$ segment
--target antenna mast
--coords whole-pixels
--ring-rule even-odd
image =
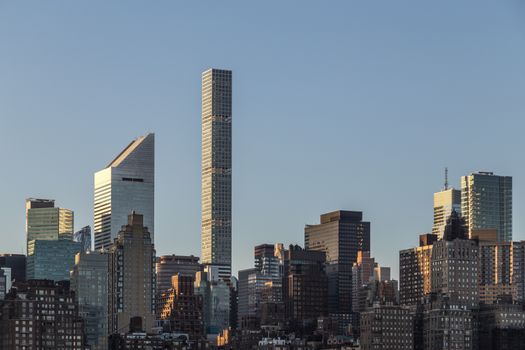
[[[449,189],[448,178],[448,169],[449,168],[445,167],[445,175],[444,190],[448,190]]]

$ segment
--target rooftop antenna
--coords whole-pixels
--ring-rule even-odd
[[[445,167],[445,175],[444,190],[448,190],[449,189],[448,178],[448,169],[449,168]]]

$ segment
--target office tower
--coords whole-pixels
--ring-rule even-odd
[[[399,285],[400,305],[416,305],[422,302],[425,295],[431,293],[431,267],[432,245],[435,241],[435,235],[420,235],[420,246],[403,250],[400,251],[399,265],[400,277]]]
[[[94,178],[94,244],[95,250],[108,249],[112,244],[122,225],[126,225],[128,214],[133,211],[143,214],[144,223],[151,235],[152,243],[154,239],[154,133],[149,133],[134,140],[112,161],[102,170],[95,173]]]
[[[0,301],[4,299],[7,293],[10,291],[12,278],[11,277],[11,269],[6,267],[2,267],[4,268],[0,268]]]
[[[361,313],[361,319],[360,328],[361,332],[360,343],[362,350],[381,350],[385,349],[394,350],[410,350],[414,349],[414,329],[413,327],[415,315],[414,311],[408,307],[388,305],[378,305],[370,309]]]
[[[157,318],[161,323],[165,331],[188,334],[190,340],[196,340],[204,338],[203,305],[202,296],[195,294],[194,287],[194,276],[190,276],[178,274],[172,277],[172,287],[165,292],[159,294],[157,313]]]
[[[210,337],[217,337],[218,334],[229,327],[230,319],[230,301],[231,291],[229,285],[221,279],[217,279],[216,271],[214,271],[215,276],[212,276],[212,272],[208,270],[208,267],[205,267],[204,271],[196,273],[195,288],[195,293],[202,296],[203,300],[203,316],[206,334]]]
[[[327,292],[328,281],[325,270],[326,257],[326,253],[321,251],[302,249],[301,247],[290,245],[289,249],[285,253],[285,257],[284,298],[286,313],[286,319],[291,329],[300,333],[303,332],[308,333],[312,331],[316,324],[318,317],[329,315],[327,302],[328,290]]]
[[[60,238],[66,238],[71,239],[74,228],[74,215],[72,210],[60,208],[54,206],[54,200],[28,198],[26,201],[26,241],[28,245],[31,240],[57,240]]]
[[[254,317],[257,315],[250,314],[250,295],[253,291],[250,285],[250,276],[255,274],[260,271],[256,268],[252,268],[250,269],[240,270],[238,273],[238,298],[237,319],[240,325],[240,328],[245,328],[246,325],[250,324],[249,319]]]
[[[107,337],[108,331],[108,320],[107,316],[108,296],[108,268],[109,254],[101,252],[88,252],[82,251],[75,256],[75,264],[71,272],[71,290],[75,292],[76,300],[78,303],[79,314],[84,320],[84,325],[87,343],[91,348],[91,350],[104,350],[108,349]]]
[[[469,238],[473,230],[484,229],[496,229],[498,232],[498,241],[512,241],[512,177],[495,175],[491,172],[477,172],[461,178],[461,214],[465,218],[468,228]]]
[[[73,234],[73,241],[81,243],[82,251],[84,252],[88,252],[92,250],[91,245],[91,228],[90,226],[86,226],[81,229]]]
[[[448,218],[453,210],[461,214],[461,191],[457,190],[453,188],[448,188],[447,184],[442,191],[434,193],[434,223],[432,229],[432,234],[437,235],[439,239],[442,237],[447,218]]]
[[[46,279],[56,281],[69,280],[70,272],[74,265],[75,259],[75,255],[82,250],[81,243],[72,241],[70,237],[64,237],[57,240],[32,240],[28,242],[27,269],[27,279]]]
[[[149,231],[144,225],[143,216],[133,212],[128,217],[127,225],[123,225],[121,229],[109,250],[110,254],[109,261],[109,281],[108,286],[109,302],[108,313],[109,319],[108,329],[110,334],[119,332],[128,327],[131,318],[137,316],[141,317],[146,331],[150,331],[153,326],[155,307],[155,251]]]
[[[78,313],[78,306],[74,299],[74,293],[69,290],[69,282],[61,282],[55,283],[48,280],[31,280],[24,283],[20,283],[7,295],[6,299],[0,306],[0,349],[45,349],[68,350],[86,350],[82,319]]]
[[[317,225],[305,225],[305,249],[322,251],[326,253],[326,273],[329,281],[328,294],[328,308],[330,316],[338,319],[341,324],[350,321],[350,315],[352,311],[352,269],[353,263],[357,262],[359,251],[370,251],[370,223],[362,220],[362,212],[341,210],[321,215],[320,219],[321,223]]]
[[[157,293],[159,294],[168,291],[172,286],[172,277],[178,274],[182,276],[190,276],[195,277],[195,273],[202,270],[202,266],[199,262],[199,257],[178,255],[165,255],[157,257],[156,266],[156,275]]]
[[[424,306],[423,317],[423,350],[453,350],[457,349],[466,350],[470,350],[477,349],[477,330],[476,317],[468,307],[462,303],[455,303],[446,296],[440,295],[431,295]]]
[[[232,205],[232,72],[227,70],[209,69],[202,74],[202,192],[201,200],[202,204],[201,259],[203,264],[220,266],[220,278],[227,281],[231,275]]]
[[[21,254],[0,254],[0,267],[6,267],[11,269],[11,274],[13,282],[22,282],[26,280],[26,256]]]
[[[254,267],[263,275],[273,277],[279,280],[282,276],[282,266],[279,262],[279,258],[275,254],[275,245],[271,244],[262,244],[254,247]]]
[[[434,293],[447,296],[453,304],[464,305],[468,308],[475,308],[479,305],[478,284],[478,268],[479,250],[475,241],[466,239],[467,235],[467,231],[464,220],[454,210],[447,220],[442,239],[432,245],[431,270],[431,291]]]

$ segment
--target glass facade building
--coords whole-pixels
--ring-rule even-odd
[[[75,264],[71,273],[71,288],[75,293],[76,298],[78,302],[79,314],[84,320],[86,339],[88,344],[92,350],[106,350],[108,347],[107,341],[108,327],[107,310],[108,300],[108,266],[109,256],[107,253],[95,252],[86,253],[82,251],[75,256]]]
[[[512,177],[495,175],[491,172],[477,172],[461,178],[461,213],[465,219],[468,226],[469,238],[474,230],[487,229],[496,229],[498,241],[512,241]]]
[[[148,133],[147,135],[140,137],[133,141],[105,168],[94,175],[94,246],[96,250],[110,247],[121,227],[127,223],[128,214],[133,211],[143,214],[144,223],[151,235],[152,241],[154,237],[154,133]]]
[[[30,198],[26,200],[26,236],[28,245],[31,240],[57,240],[61,237],[71,237],[74,230],[74,214],[72,210],[54,207],[54,200]],[[27,247],[29,252],[29,246]]]
[[[45,279],[57,281],[69,280],[70,270],[74,267],[75,255],[82,249],[81,244],[66,238],[62,238],[57,240],[33,240],[28,242],[27,269],[27,279]]]
[[[203,264],[221,266],[220,275],[222,279],[228,280],[231,275],[232,206],[232,72],[228,70],[210,69],[202,73],[202,194],[201,199],[202,213],[201,246],[201,260]]]

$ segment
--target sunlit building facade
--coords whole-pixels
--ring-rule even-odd
[[[232,208],[232,72],[228,70],[210,69],[202,73],[202,197],[201,260],[203,264],[219,266],[219,278],[229,280],[231,273]]]
[[[448,188],[443,190],[439,192],[434,193],[434,223],[432,229],[432,233],[438,236],[438,238],[442,238],[447,219],[450,215],[454,209],[457,213],[461,213],[461,191],[452,188]]]
[[[26,201],[26,233],[27,243],[33,240],[56,240],[66,237],[71,239],[74,229],[74,214],[72,210],[55,207],[55,200],[28,198]]]
[[[94,174],[94,245],[96,250],[104,248],[108,249],[122,226],[126,224],[128,214],[133,211],[143,214],[144,218],[144,223],[151,235],[152,241],[154,237],[154,133],[150,133],[138,138],[133,141],[105,168]]]

